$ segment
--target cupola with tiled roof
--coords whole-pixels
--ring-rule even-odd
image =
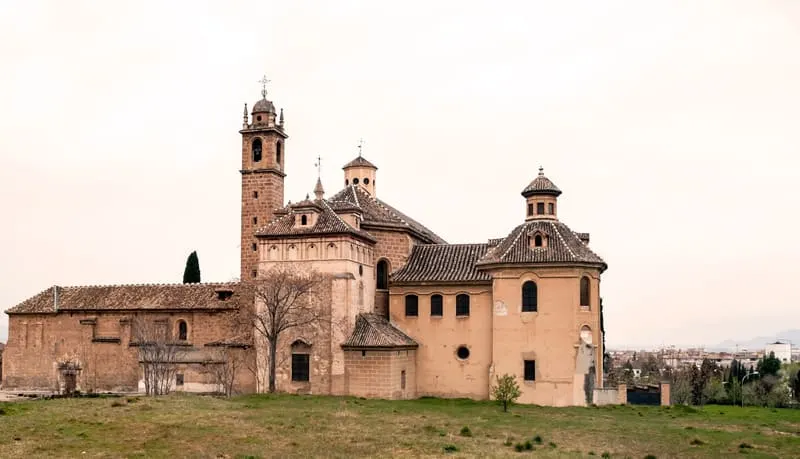
[[[526,221],[541,219],[557,220],[557,198],[562,192],[553,182],[544,175],[543,168],[540,166],[538,176],[521,192],[522,196],[526,198]]]
[[[361,151],[363,142],[358,145],[359,150],[359,154],[357,158],[347,163],[343,168],[345,175],[345,186],[354,185],[364,189],[370,196],[375,196],[375,180],[377,167],[369,161],[362,157]]]

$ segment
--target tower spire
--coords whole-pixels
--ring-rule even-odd
[[[243,122],[243,128],[245,128],[246,129],[249,125],[249,120],[248,116],[247,103],[244,103]]]
[[[283,108],[280,109],[279,121],[279,125],[282,126],[284,125],[284,119]]]
[[[363,138],[360,138],[359,140],[358,147],[357,145],[359,152],[359,157],[362,157],[362,148],[364,143]]]
[[[318,170],[318,177],[316,185],[314,189],[315,199],[319,200],[323,199],[324,193],[324,189],[322,185],[321,178],[321,158],[319,155],[315,164]]]

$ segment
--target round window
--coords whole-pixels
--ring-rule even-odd
[[[457,357],[462,360],[465,360],[469,358],[470,353],[469,349],[465,346],[460,346],[457,350]]]
[[[365,185],[368,185],[369,183],[369,178],[364,178],[363,181]]]
[[[359,179],[357,178],[353,178],[352,182],[353,182],[354,185],[357,185],[359,183]]]
[[[258,122],[259,120],[259,123],[262,119],[261,115],[258,115],[256,118]]]

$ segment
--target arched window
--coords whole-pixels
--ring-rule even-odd
[[[587,344],[592,344],[592,332],[589,326],[584,325],[581,329],[580,334],[580,338]]]
[[[295,382],[308,382],[310,379],[310,357],[311,349],[310,345],[300,340],[296,340],[291,346],[291,355],[292,359],[291,368],[291,380]]]
[[[302,215],[301,218],[301,225],[307,225],[307,217],[306,215]]]
[[[543,239],[541,235],[540,234],[536,234],[534,238],[534,243],[535,247],[542,247],[543,245]]]
[[[380,260],[377,264],[377,284],[376,288],[384,290],[388,288],[388,262],[385,260]]]
[[[538,310],[538,291],[536,283],[532,281],[526,281],[522,287],[522,312],[534,312]]]
[[[456,316],[470,316],[470,299],[469,295],[465,294],[460,294],[456,296]]]
[[[585,307],[590,307],[590,280],[588,276],[583,276],[580,281],[580,306]]]
[[[182,320],[178,321],[178,339],[182,341],[183,341],[187,340],[188,334],[188,327],[186,322]]]
[[[435,294],[430,297],[431,307],[430,315],[433,317],[439,317],[443,316],[443,299],[442,295]]]
[[[260,138],[255,138],[252,143],[252,154],[253,162],[257,162],[261,161],[262,157],[262,142]]]
[[[405,315],[414,317],[418,316],[418,295],[405,295]]]
[[[279,165],[281,164],[282,150],[282,142],[278,141],[276,145],[276,164]]]

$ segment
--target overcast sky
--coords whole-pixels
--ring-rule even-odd
[[[591,247],[610,264],[601,284],[609,346],[711,344],[730,338],[746,339],[800,326],[798,216],[800,201],[800,1],[464,2],[302,2],[298,1],[216,2],[0,1],[0,309],[5,310],[52,285],[180,282],[187,254],[197,249],[204,281],[227,281],[239,275],[240,135],[242,107],[258,100],[262,73],[271,79],[269,98],[286,111],[286,199],[297,201],[314,188],[316,155],[322,155],[323,182],[329,195],[344,186],[341,166],[356,155],[358,139],[365,138],[364,156],[379,166],[377,196],[427,225],[449,242],[480,242],[505,235],[525,218],[522,192],[540,167],[562,190],[558,216],[576,232],[591,232]],[[6,339],[7,315],[0,316],[0,342]]]

